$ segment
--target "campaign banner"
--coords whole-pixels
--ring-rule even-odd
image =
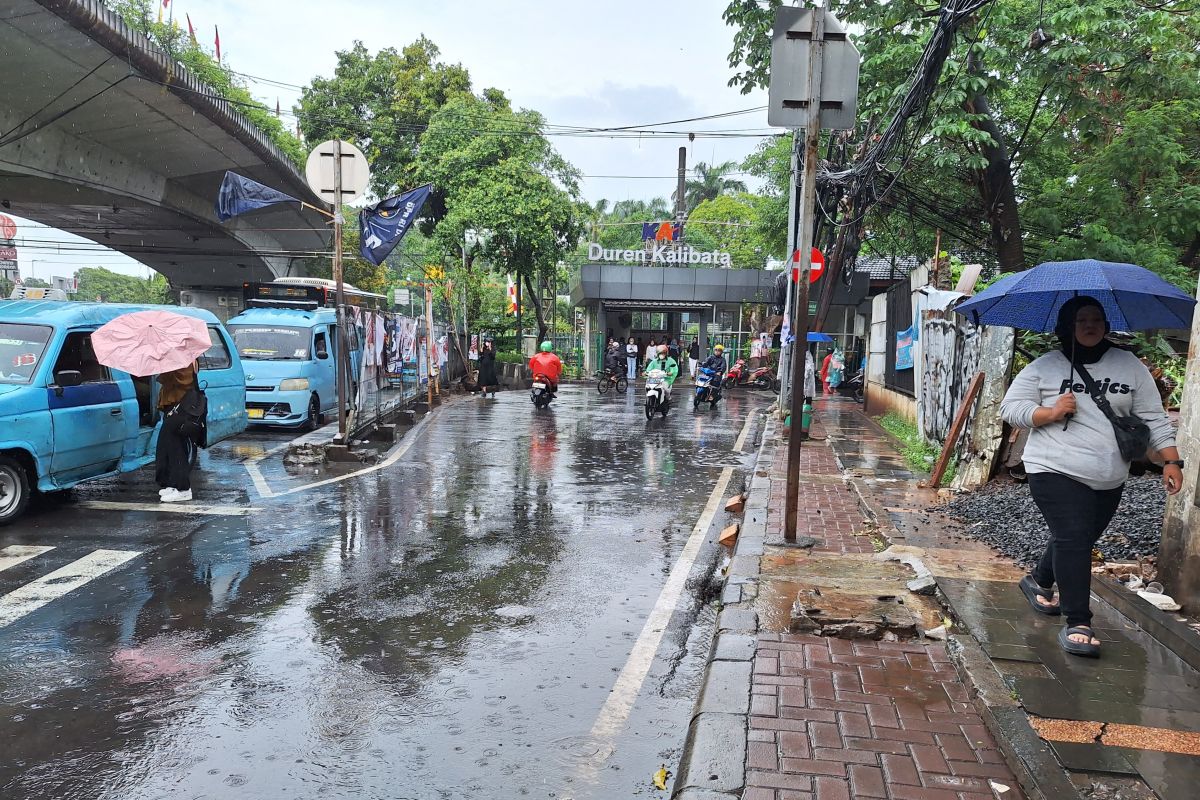
[[[913,347],[914,341],[914,327],[911,326],[903,331],[897,332],[896,337],[896,363],[895,367],[897,370],[914,369]]]

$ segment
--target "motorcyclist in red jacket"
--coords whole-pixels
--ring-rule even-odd
[[[540,352],[531,357],[529,365],[534,381],[538,381],[541,375],[549,385],[551,393],[557,392],[558,383],[563,371],[563,365],[559,357],[553,353],[553,343],[548,340],[541,343]]]

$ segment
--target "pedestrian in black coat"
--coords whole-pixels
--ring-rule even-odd
[[[478,383],[484,397],[486,397],[490,386],[492,396],[495,396],[496,389],[499,383],[496,372],[494,343],[490,341],[485,341],[479,357],[479,371]]]

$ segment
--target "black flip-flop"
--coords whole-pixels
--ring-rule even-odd
[[[1037,597],[1041,597],[1049,601],[1053,596],[1053,591],[1041,588],[1031,575],[1026,575],[1020,580],[1019,587],[1034,610],[1040,613],[1053,616],[1060,615],[1060,604],[1046,605],[1038,602]]]
[[[1090,640],[1096,636],[1089,626],[1074,626],[1062,629],[1058,635],[1059,642],[1066,653],[1088,657],[1100,657],[1100,647],[1092,644]],[[1070,635],[1086,635],[1090,641],[1084,642],[1077,642],[1070,639]]]

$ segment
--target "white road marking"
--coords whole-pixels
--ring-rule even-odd
[[[723,498],[734,471],[731,467],[723,469],[703,511],[696,523],[660,594],[658,599],[592,728],[591,735],[595,742],[611,742],[623,729],[679,600],[712,520],[721,507]]]
[[[81,587],[90,581],[115,569],[140,555],[140,551],[95,550],[88,555],[25,585],[0,598],[0,629],[61,597]]]
[[[96,510],[119,511],[139,511],[159,513],[184,514],[215,516],[246,516],[261,511],[261,508],[185,503],[181,504],[124,502],[89,500],[75,503],[78,507]]]
[[[343,475],[299,486],[277,493],[269,486],[258,465],[264,459],[288,447],[290,443],[274,449],[245,462],[245,466],[259,495],[265,498],[280,497],[307,491],[328,485],[360,477],[390,467],[406,455],[423,431],[432,417],[432,413],[426,416],[405,434],[399,446],[381,461],[371,466]]]
[[[752,426],[752,422],[754,418],[755,414],[751,412],[747,417],[742,429],[734,444],[733,450],[737,452],[742,452]]]
[[[10,545],[0,550],[0,571],[13,567],[37,556],[54,549],[54,547],[46,546]]]

